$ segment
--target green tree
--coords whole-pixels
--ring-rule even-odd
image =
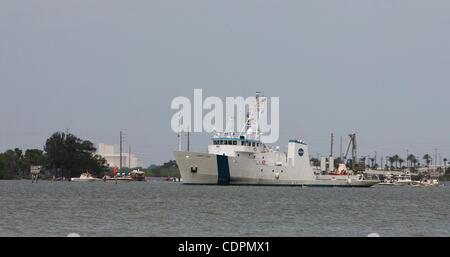
[[[395,166],[398,170],[398,163],[400,159],[399,155],[395,154],[397,155],[395,155],[392,157],[394,161],[395,165]]]
[[[13,150],[7,150],[4,154],[4,155],[6,162],[6,170],[15,175],[19,175],[24,173],[27,169],[27,167],[24,161],[24,158],[22,150],[16,148]]]
[[[56,176],[72,176],[70,177],[78,176],[86,170],[98,175],[107,170],[105,166],[106,162],[102,157],[94,154],[96,150],[92,142],[80,139],[72,134],[67,134],[60,132],[56,132],[47,140],[44,149],[46,153],[50,167],[54,169]]]
[[[375,169],[379,166],[376,164],[376,159],[373,157],[371,157],[369,158],[370,162],[370,168]]]
[[[310,160],[313,166],[320,166],[320,162],[319,159],[315,158],[311,158],[311,160]]]
[[[9,179],[22,174],[22,176],[27,169],[27,165],[24,161],[24,157],[21,150],[17,148],[13,149],[15,150],[8,150],[2,154],[1,155],[1,165],[0,169],[1,173],[0,178],[7,178]]]
[[[181,176],[177,165],[175,160],[171,160],[167,162],[160,166],[153,167],[145,172],[147,176],[164,177],[179,177]]]
[[[388,161],[390,164],[390,168],[393,169],[394,167],[395,158],[391,156],[392,157],[388,157]]]
[[[48,164],[47,158],[42,150],[36,149],[29,149],[25,151],[24,160],[25,164],[29,166],[36,166],[34,165],[44,166]]]
[[[402,163],[405,161],[401,158],[398,159],[399,167],[401,170],[403,168]]]
[[[12,179],[14,176],[12,172],[10,171],[8,162],[5,154],[4,153],[0,153],[0,179]]]
[[[418,161],[416,157],[417,156],[415,156],[412,154],[411,154],[407,156],[407,161],[409,161],[412,165],[413,168],[416,168],[416,165]]]
[[[422,159],[426,162],[427,167],[429,166],[432,160],[431,156],[429,154],[425,154]]]

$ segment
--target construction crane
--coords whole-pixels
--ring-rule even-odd
[[[365,169],[365,165],[364,163],[360,163],[357,158],[357,151],[356,134],[354,133],[349,135],[350,139],[344,157],[345,160],[347,160],[347,157],[351,146],[352,153],[351,166],[351,170],[356,171],[364,171]]]

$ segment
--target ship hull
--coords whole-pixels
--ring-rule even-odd
[[[238,185],[261,186],[293,186],[316,187],[370,187],[380,182],[373,180],[359,180],[357,176],[315,176],[312,172],[303,172],[299,168],[276,166],[258,165],[251,159],[203,153],[180,151],[175,151],[174,153],[181,175],[184,184],[189,185]],[[311,167],[304,167],[305,170]]]

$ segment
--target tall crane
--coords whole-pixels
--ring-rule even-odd
[[[356,135],[357,134],[353,133],[349,135],[350,139],[344,156],[344,159],[347,159],[348,154],[351,146],[352,153],[352,157],[351,170],[356,171],[364,171],[365,169],[364,165],[362,165],[358,162],[357,155],[357,150]]]

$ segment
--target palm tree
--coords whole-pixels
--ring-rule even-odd
[[[400,168],[401,170],[402,168],[402,163],[405,161],[403,159],[399,158],[398,160]]]
[[[395,161],[394,157],[388,157],[388,161],[390,164],[390,168],[393,169],[393,164]]]
[[[417,159],[413,154],[409,154],[411,155],[408,155],[407,160],[408,161],[412,164],[413,164],[413,168],[414,168],[416,167]]]
[[[428,167],[432,160],[431,156],[429,154],[426,154],[423,156],[423,160],[425,160],[427,167]]]
[[[395,155],[391,158],[394,158],[394,162],[396,163],[396,168],[398,168],[398,163],[400,159],[399,155],[395,154],[397,155]]]
[[[374,162],[375,164],[375,158],[371,157],[373,158],[370,158],[371,166],[373,168],[375,168]]]

